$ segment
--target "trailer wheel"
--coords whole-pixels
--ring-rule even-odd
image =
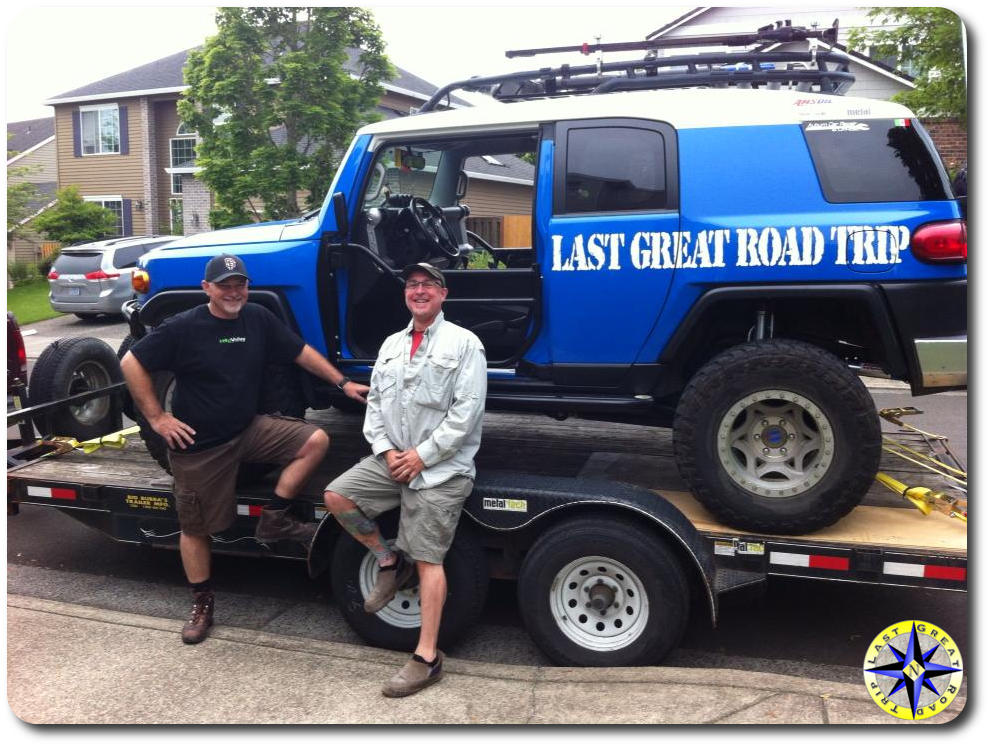
[[[33,368],[29,384],[29,401],[32,406],[106,387],[123,380],[123,375],[113,349],[100,339],[89,337],[58,339],[43,350]],[[67,406],[36,417],[34,421],[39,432],[45,435],[68,436],[81,440],[91,439],[120,430],[122,423],[120,404],[115,396],[107,396],[86,401],[80,404]]]
[[[739,529],[800,535],[830,525],[851,511],[868,491],[879,467],[882,437],[874,403],[864,384],[837,357],[818,347],[798,341],[772,340],[737,345],[712,359],[692,379],[678,403],[673,432],[676,459],[681,474],[697,498],[722,521]]]
[[[378,613],[368,614],[363,610],[364,599],[371,590],[377,577],[377,564],[373,555],[362,545],[342,531],[335,545],[331,573],[332,593],[344,617],[359,636],[369,644],[383,648],[410,651],[416,647],[420,629],[419,588],[415,579]],[[462,521],[444,562],[448,591],[443,611],[439,639],[441,645],[449,645],[461,637],[480,617],[487,596],[488,582],[487,560],[469,525]],[[397,533],[398,511],[380,516],[378,522],[383,536],[390,544]]]
[[[660,539],[631,521],[584,517],[561,522],[536,540],[524,560],[518,579],[519,608],[527,628],[537,646],[560,666],[624,666],[651,665],[664,658],[681,640],[687,623],[690,600],[689,585],[681,563]]]

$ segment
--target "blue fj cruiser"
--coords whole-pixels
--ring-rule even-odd
[[[754,531],[801,533],[835,522],[859,502],[878,470],[882,439],[875,408],[859,374],[907,381],[914,395],[966,387],[967,237],[963,210],[928,134],[912,112],[895,103],[842,96],[852,81],[844,54],[751,52],[657,57],[654,42],[639,42],[645,59],[538,70],[464,81],[446,87],[418,114],[360,128],[319,210],[299,218],[191,236],[144,256],[135,279],[141,297],[126,308],[134,337],[176,312],[204,302],[199,285],[206,259],[224,251],[242,256],[252,276],[251,300],[268,307],[355,380],[367,380],[383,338],[408,322],[398,274],[407,262],[426,260],[444,268],[450,290],[444,314],[482,339],[489,359],[488,407],[672,427],[678,465],[693,493],[725,523]],[[521,159],[533,164],[530,178],[505,177],[526,196],[513,220],[525,226],[527,241],[507,241],[472,217],[469,201],[484,194],[471,163]],[[294,413],[343,404],[347,398],[307,374],[293,371],[270,376],[270,398],[261,408]],[[429,111],[456,87],[489,91],[501,104],[445,111]],[[762,29],[755,39],[811,38],[832,32],[779,27]]]

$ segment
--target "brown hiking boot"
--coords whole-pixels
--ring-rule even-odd
[[[400,553],[395,566],[388,568],[379,567],[376,582],[374,587],[364,602],[364,609],[366,613],[373,614],[385,607],[395,596],[398,590],[410,579],[415,568],[414,564],[407,562]]]
[[[195,644],[201,642],[208,636],[209,630],[213,623],[214,599],[212,591],[194,593],[194,603],[189,621],[182,627],[182,641],[187,644]]]
[[[272,509],[262,509],[256,529],[255,538],[259,543],[266,543],[281,540],[294,540],[299,542],[307,548],[311,545],[319,524],[302,522],[291,515],[290,508],[280,510]]]
[[[443,652],[437,650],[436,662],[432,667],[420,657],[415,655],[383,686],[382,693],[387,697],[402,697],[411,695],[439,681],[443,675],[442,669],[444,658]]]

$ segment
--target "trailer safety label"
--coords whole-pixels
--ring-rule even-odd
[[[27,496],[32,497],[68,500],[75,501],[78,497],[76,489],[66,488],[27,486]]]
[[[849,570],[851,565],[848,557],[828,555],[789,553],[770,551],[770,565],[778,565],[835,570]]]
[[[918,578],[966,581],[966,568],[955,566],[947,566],[890,562],[884,562],[883,573],[887,575],[906,576]]]
[[[717,555],[729,556],[742,555],[763,555],[765,552],[765,544],[761,542],[751,542],[732,539],[734,540],[714,540],[714,553]]]

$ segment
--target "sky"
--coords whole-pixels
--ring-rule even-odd
[[[6,36],[5,100],[7,122],[52,116],[52,109],[41,102],[72,89],[198,45],[215,32],[213,7],[178,4],[167,6],[134,3],[98,6],[79,3],[31,7],[17,0],[3,8]],[[691,7],[647,3],[610,6],[606,13],[600,4],[550,3],[538,7],[510,0],[497,6],[454,4],[443,6],[371,5],[387,42],[389,56],[395,64],[438,85],[474,75],[484,75],[551,64],[551,59],[506,60],[505,49],[593,42],[599,33],[604,41],[638,40]]]

